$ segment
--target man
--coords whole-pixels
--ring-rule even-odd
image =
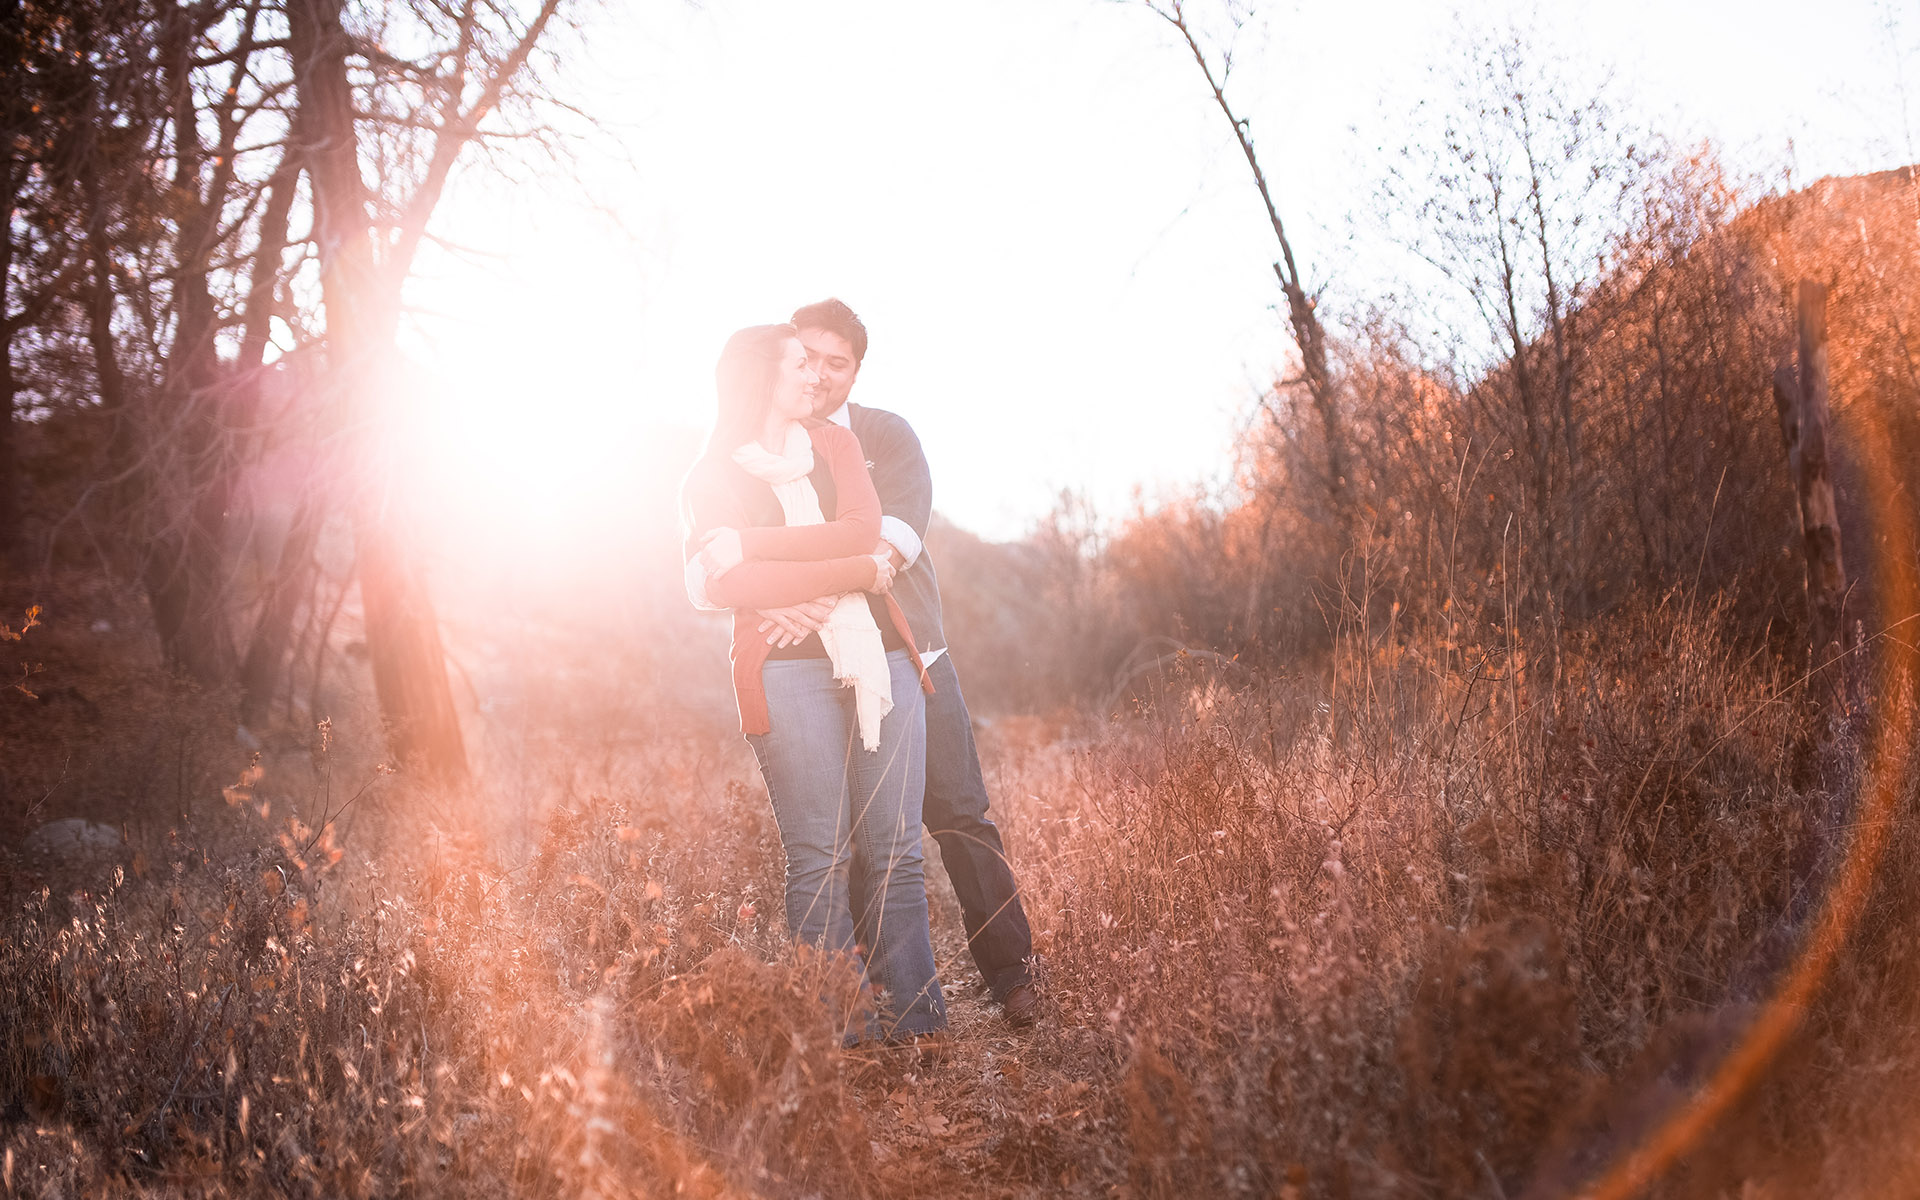
[[[888,553],[897,571],[892,590],[908,620],[935,690],[926,707],[926,784],[922,819],[937,841],[963,914],[969,949],[991,993],[1016,1029],[1033,1025],[1041,1007],[1031,972],[1032,938],[1000,836],[987,811],[989,803],[968,714],[943,634],[937,576],[922,543],[931,514],[931,474],[915,433],[900,415],[847,402],[867,347],[867,330],[850,308],[835,298],[799,308],[792,317],[819,381],[815,396],[815,415],[850,428],[861,443],[883,509],[882,540],[874,553]],[[765,611],[759,628],[776,647],[802,640],[820,627],[831,609],[831,597],[790,608]],[[867,901],[856,883],[850,897],[857,926]]]

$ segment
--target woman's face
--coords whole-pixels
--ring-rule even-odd
[[[798,338],[787,339],[776,373],[770,409],[772,415],[789,420],[802,420],[812,415],[815,388],[819,381],[817,372],[808,364],[806,349]]]

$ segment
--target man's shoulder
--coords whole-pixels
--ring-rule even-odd
[[[848,416],[850,425],[854,433],[864,441],[871,437],[887,437],[902,434],[913,435],[912,425],[902,416],[889,410],[873,408],[848,402]]]

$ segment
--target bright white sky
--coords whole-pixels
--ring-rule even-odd
[[[1020,536],[1065,487],[1084,491],[1105,514],[1225,477],[1236,425],[1288,346],[1275,305],[1271,234],[1231,136],[1172,32],[1140,6],[1103,0],[980,0],[946,5],[879,0],[712,0],[702,4],[604,4],[560,84],[607,128],[566,167],[511,189],[470,175],[457,180],[438,231],[497,258],[429,262],[413,299],[431,311],[425,355],[442,376],[440,478],[451,503],[507,506],[531,524],[562,522],[610,497],[609,476],[682,471],[691,435],[711,418],[713,359],[734,328],[782,319],[799,303],[838,294],[863,315],[874,339],[854,399],[905,414],[918,429],[934,469],[937,509],[985,537]],[[1737,167],[1792,170],[1796,180],[1894,165],[1906,147],[1886,7],[1863,0],[1826,0],[1817,19],[1802,0],[1623,0],[1525,7],[1548,41],[1615,68],[1641,113],[1684,140],[1712,135]],[[1491,2],[1452,13],[1422,0],[1345,0],[1265,6],[1265,33],[1247,42],[1229,90],[1244,108],[1308,273],[1323,283],[1377,252],[1348,234],[1458,25],[1501,25],[1516,8]],[[1909,47],[1920,33],[1920,3],[1894,10]]]

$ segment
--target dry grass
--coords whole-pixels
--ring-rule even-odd
[[[119,874],[46,876],[12,863],[0,965],[0,1146],[7,1195],[1141,1195],[1558,1195],[1665,1115],[1736,1035],[1786,959],[1830,853],[1812,832],[1846,773],[1809,751],[1790,678],[1717,640],[1715,615],[1648,611],[1562,650],[1558,683],[1532,681],[1522,647],[1352,641],[1319,672],[1236,684],[1178,668],[1141,715],[1116,722],[1004,720],[987,735],[991,778],[1045,959],[1052,1014],[1033,1035],[1013,1035],[973,995],[950,898],[935,871],[936,944],[953,1001],[956,1045],[942,1064],[842,1051],[837,1032],[859,998],[845,965],[790,956],[779,924],[779,840],[733,736],[688,717],[627,749],[586,715],[631,719],[613,698],[576,695],[566,727],[603,757],[590,767],[519,752],[487,789],[433,796],[309,745],[271,751],[254,779],[245,753],[211,742],[199,752],[225,772],[177,823],[135,827]],[[1900,1150],[1914,1114],[1898,1083],[1916,1066],[1911,802],[1864,927],[1795,1041],[1747,1101],[1664,1187],[1672,1195],[1871,1194],[1912,1174]],[[369,781],[354,825],[317,819]],[[12,771],[28,778],[39,760],[14,743]],[[1881,697],[1881,716],[1911,713],[1910,697]]]
[[[1414,663],[1376,664],[1374,686],[1300,724],[1282,713],[1314,703],[1310,688],[1202,689],[1191,706],[1111,736],[1076,755],[1044,750],[1019,790],[1041,793],[1028,885],[1055,914],[1047,946],[1060,1002],[1081,1022],[1106,1024],[1129,1051],[1120,1094],[1141,1192],[1160,1194],[1238,1181],[1261,1194],[1304,1176],[1318,1189],[1421,1194],[1516,1193],[1564,1124],[1664,1026],[1729,1001],[1786,917],[1797,836],[1788,781],[1793,707],[1769,702],[1781,682],[1733,665],[1702,625],[1656,632],[1651,621],[1570,661],[1563,695],[1542,697],[1475,674],[1437,678]],[[1424,718],[1387,724],[1373,715],[1391,709]]]

